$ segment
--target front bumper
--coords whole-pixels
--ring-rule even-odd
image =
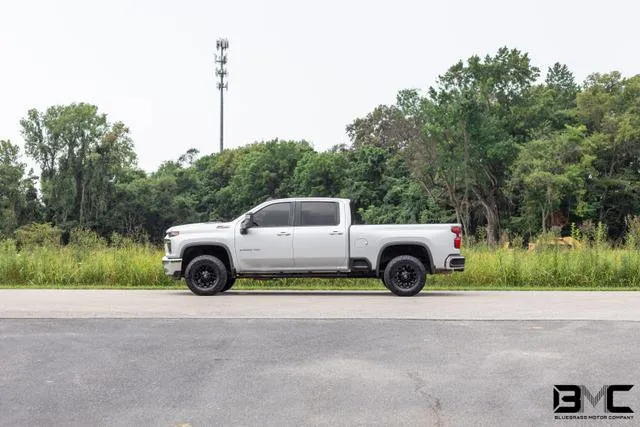
[[[165,256],[162,259],[163,268],[166,275],[171,276],[176,279],[180,278],[182,270],[182,258],[169,258]]]

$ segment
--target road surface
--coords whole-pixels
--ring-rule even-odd
[[[114,291],[0,290],[0,425],[130,426],[135,425],[182,426],[235,425],[259,426],[340,425],[473,426],[516,425],[584,425],[576,421],[553,420],[553,384],[584,384],[595,393],[603,384],[634,384],[632,391],[616,395],[617,403],[640,411],[640,351],[639,293],[499,292],[433,292],[411,299],[370,292],[239,292],[207,299],[178,291]],[[591,421],[589,425],[634,425],[635,421]],[[602,414],[602,401],[596,409],[586,408],[585,414]]]
[[[534,292],[520,291],[500,292],[496,291],[476,292],[425,292],[410,298],[397,297],[388,292],[370,292],[234,291],[210,297],[199,297],[186,290],[32,290],[0,289],[0,318],[251,318],[290,318],[323,319],[358,318],[369,319],[494,320],[611,320],[640,321],[640,292],[582,292],[554,291]]]

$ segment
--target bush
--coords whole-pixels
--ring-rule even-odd
[[[640,248],[640,216],[627,216],[625,220],[627,227],[627,233],[625,241],[627,248],[631,249],[636,250]]]
[[[89,229],[79,227],[71,230],[69,237],[69,245],[79,248],[86,249],[93,249],[102,248],[106,246],[106,241],[102,238],[95,232]]]
[[[109,238],[109,245],[116,248],[125,248],[134,246],[136,243],[134,239],[128,236],[125,236],[114,231]]]
[[[32,223],[18,228],[15,233],[15,237],[18,248],[43,247],[56,248],[61,245],[62,231],[58,228],[47,223]]]

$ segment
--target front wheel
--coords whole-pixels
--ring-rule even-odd
[[[185,271],[185,276],[188,287],[195,295],[213,295],[223,291],[228,281],[228,274],[227,269],[222,261],[216,257],[209,255],[202,255],[193,259],[188,265]]]
[[[383,282],[392,293],[399,296],[412,296],[420,292],[424,287],[426,280],[426,269],[423,263],[418,259],[412,256],[406,255],[402,255],[394,258],[388,263],[384,271],[383,278]]]

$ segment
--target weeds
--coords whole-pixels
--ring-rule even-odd
[[[640,219],[628,218],[629,233],[623,246],[613,248],[604,238],[606,231],[600,224],[580,229],[572,227],[572,237],[582,240],[582,247],[570,249],[556,245],[541,245],[534,251],[523,250],[520,236],[517,243],[493,250],[480,243],[462,249],[467,261],[464,273],[430,277],[427,286],[456,289],[482,288],[537,289],[576,288],[578,289],[617,288],[640,288],[640,254],[637,250],[640,242]],[[129,238],[113,234],[108,243],[91,232],[78,232],[68,245],[60,246],[56,241],[56,232],[46,232],[52,236],[47,244],[34,245],[33,241],[20,235],[22,245],[11,239],[0,241],[0,286],[11,287],[124,287],[165,288],[183,286],[164,275],[161,265],[162,250],[147,243],[138,243]],[[236,286],[246,288],[337,289],[384,289],[378,279],[284,279],[276,281],[240,280]]]

